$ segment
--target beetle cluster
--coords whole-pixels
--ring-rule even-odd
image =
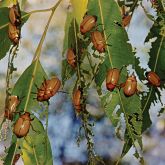
[[[9,10],[9,19],[10,23],[9,21],[8,35],[9,39],[13,42],[14,45],[17,45],[19,43],[20,37],[20,33],[21,17],[21,13],[18,2],[17,4],[12,6]]]
[[[55,95],[59,89],[61,85],[61,81],[56,77],[51,78],[53,79],[48,80],[44,80],[40,88],[37,88],[37,94],[36,92],[37,97],[37,101],[48,101],[50,98],[51,97]],[[30,127],[31,125],[32,127],[31,121],[34,119],[31,119],[30,114],[29,112],[25,112],[24,114],[20,115],[20,116],[14,125],[13,131],[15,135],[19,138],[24,137],[28,134]],[[14,114],[19,112],[16,112],[17,106],[20,104],[21,100],[18,96],[12,95],[13,96],[9,96],[8,100],[7,105],[5,108],[5,112],[4,116],[9,120],[13,120]]]
[[[91,42],[92,42],[95,49],[100,53],[101,53],[105,52],[105,48],[106,44],[104,37],[104,36],[100,31],[96,30],[95,30],[91,32]],[[97,16],[93,15],[88,15],[84,16],[83,20],[80,25],[80,31],[82,35],[84,35],[88,32],[90,32],[95,26],[96,28],[97,22]]]
[[[126,81],[125,83],[118,84],[120,76],[121,68],[120,70],[116,68],[112,68],[114,69],[109,69],[106,76],[106,86],[108,90],[112,92],[116,87],[119,88],[123,88],[124,95],[127,97],[134,95],[138,90],[137,89],[137,83],[136,76],[134,75],[129,76]],[[161,85],[161,81],[159,76],[154,72],[152,71],[148,72],[146,74],[147,79],[149,84],[153,86],[158,87]]]

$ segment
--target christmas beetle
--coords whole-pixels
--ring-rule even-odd
[[[8,35],[9,39],[13,42],[14,45],[17,45],[19,43],[20,37],[20,31],[16,26],[11,24],[10,22],[9,24]]]
[[[21,138],[26,136],[28,133],[31,125],[31,121],[35,120],[30,118],[30,113],[28,112],[23,113],[25,114],[20,115],[20,116],[16,122],[14,126],[14,127],[13,131],[16,136],[18,137],[16,138]]]
[[[68,64],[72,66],[74,69],[76,66],[76,57],[74,53],[73,49],[69,48],[67,52],[67,60]]]
[[[48,101],[50,98],[51,97],[55,95],[59,89],[61,85],[61,81],[56,77],[51,78],[53,79],[48,80],[44,80],[44,81],[41,86],[40,88],[37,88],[38,92],[37,93],[37,100],[41,102],[44,101]]]
[[[19,5],[12,5],[14,6],[10,8],[9,11],[9,17],[10,21],[13,25],[18,26],[21,24],[21,13],[19,7]]]
[[[93,15],[86,15],[82,21],[80,25],[80,30],[81,34],[84,34],[88,32],[96,26],[97,16]]]
[[[123,91],[125,96],[128,97],[134,95],[137,91],[137,81],[135,76],[134,75],[130,75],[132,76],[128,77],[125,83],[120,86],[123,87]]]
[[[91,40],[96,50],[100,53],[106,52],[105,51],[106,43],[104,37],[102,33],[96,30],[97,31],[92,32],[91,35]]]
[[[82,94],[80,90],[78,89],[74,91],[73,96],[73,104],[77,112],[80,112],[81,110],[81,96]]]
[[[156,87],[160,87],[161,83],[160,77],[154,72],[152,71],[148,72],[146,74],[147,79],[149,83],[150,84]]]
[[[17,106],[19,105],[20,101],[18,97],[19,96],[16,96],[12,95],[14,96],[9,96],[8,102],[6,107],[5,110],[5,117],[10,120],[13,120],[13,115],[16,111]]]
[[[109,91],[113,91],[117,85],[119,80],[120,75],[120,71],[122,71],[116,68],[112,68],[114,69],[109,69],[106,76],[106,86]]]
[[[122,20],[122,26],[125,27],[129,25],[132,17],[131,15],[127,15],[123,17]]]

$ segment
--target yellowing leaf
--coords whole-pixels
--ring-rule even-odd
[[[83,17],[87,10],[87,8],[88,0],[71,0],[71,2],[73,9],[73,15],[76,19],[76,20],[79,25]]]

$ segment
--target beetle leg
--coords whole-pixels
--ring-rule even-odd
[[[121,72],[125,66],[126,69],[127,65],[123,65],[120,70],[120,74]],[[127,74],[127,76],[128,76],[128,75]]]
[[[119,92],[120,90],[120,89],[124,87],[125,85],[125,81],[123,84],[122,82],[119,86]]]
[[[50,103],[49,100],[46,101],[49,107]]]
[[[107,44],[105,45],[110,46],[111,46],[113,45]]]
[[[35,130],[32,124],[30,124],[33,131],[37,133],[41,134],[41,132],[37,130]]]
[[[36,83],[34,83],[34,85],[37,89],[38,90],[39,89]]]
[[[119,21],[114,21],[114,23],[120,27],[122,27],[121,23],[117,22]]]

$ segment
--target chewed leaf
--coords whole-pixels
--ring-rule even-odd
[[[128,42],[128,38],[127,34],[125,30],[121,25],[122,18],[119,6],[114,0],[103,1],[101,0],[91,0],[88,5],[88,12],[89,14],[98,16],[97,24],[102,24],[102,26],[98,26],[98,30],[103,31],[106,43],[113,46],[107,46],[105,54],[105,59],[103,63],[99,68],[98,74],[96,76],[96,85],[101,86],[106,76],[107,70],[110,68],[120,68],[124,65],[135,64],[135,58],[131,46]],[[120,121],[120,117],[122,113],[123,114],[126,127],[125,138],[124,138],[126,147],[124,147],[123,151],[121,156],[124,156],[129,150],[133,145],[137,151],[135,142],[137,141],[139,145],[142,149],[141,136],[142,120],[141,107],[141,103],[140,98],[136,94],[130,97],[126,97],[123,93],[122,89],[119,91],[116,87],[115,91],[110,94],[105,94],[102,98],[102,105],[106,105],[104,106],[107,115],[110,119],[116,128]],[[127,76],[126,70],[121,72],[120,77],[120,82],[124,82]],[[111,36],[108,38],[109,34]]]
[[[162,15],[162,17],[158,17],[158,18],[155,22],[148,36],[147,37],[146,41],[148,41],[151,39],[156,37],[156,38],[155,42],[152,43],[152,47],[149,54],[150,56],[149,66],[151,70],[152,71],[156,72],[160,78],[161,79],[161,86],[160,87],[162,88],[164,84],[164,81],[162,81],[163,80],[165,79],[165,66],[164,68],[165,60],[165,25],[164,27],[165,22],[162,18],[163,16],[165,20],[165,15]],[[151,124],[151,122],[149,112],[150,107],[152,102],[156,100],[157,99],[156,94],[160,100],[160,94],[159,90],[155,87],[149,84],[150,90],[147,95],[142,100],[143,121],[143,131],[145,131]]]

